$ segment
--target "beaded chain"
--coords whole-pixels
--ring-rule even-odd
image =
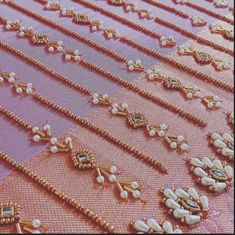
[[[74,113],[68,109],[55,103],[51,101],[47,98],[41,95],[32,89],[28,92],[26,84],[23,84],[23,87],[21,84],[20,87],[25,95],[29,95],[36,100],[42,104],[63,115],[67,118],[90,130],[105,139],[116,145],[138,159],[155,168],[160,170],[163,173],[168,173],[168,169],[160,161],[156,160],[126,143],[113,135],[109,132],[103,129],[91,122],[84,118],[82,118]],[[64,77],[58,74],[53,70],[46,67],[38,62],[36,67],[39,67],[48,74],[50,74],[54,77],[60,77],[58,78],[67,84],[70,80],[68,79],[64,79]],[[10,84],[15,82],[15,74],[7,73],[1,73]],[[77,89],[81,89],[78,86]],[[15,91],[18,92],[18,90]]]
[[[65,51],[64,53],[62,49],[62,55],[65,59],[70,60],[74,60],[72,61],[78,62],[85,67],[91,69],[95,72],[109,79],[130,90],[131,90],[144,98],[149,100],[167,109],[172,112],[176,113],[180,116],[192,122],[197,125],[201,126],[205,126],[206,122],[195,116],[182,110],[178,107],[173,105],[146,91],[138,87],[134,84],[130,82],[128,82],[119,77],[88,61],[84,59],[81,59],[79,55],[77,50],[71,51]],[[58,42],[53,41],[50,43],[48,38],[44,35],[44,38],[42,35],[44,42],[42,42],[42,38],[40,36],[39,40],[40,41],[35,41],[36,44],[45,45],[46,45],[46,47],[48,42],[51,46],[51,43],[58,45]],[[35,34],[31,32],[33,31],[27,32],[30,30],[26,29],[23,29],[25,35],[25,33],[26,33],[30,35],[32,41],[35,37],[39,37],[38,34]],[[18,22],[11,24],[11,29],[14,30],[18,30],[22,27],[21,26]],[[0,17],[0,23],[3,22],[7,24],[7,20],[2,17]],[[0,45],[4,45],[4,42],[3,44]]]
[[[189,67],[176,61],[175,60],[141,44],[133,40],[132,40],[125,36],[121,36],[119,40],[120,42],[137,49],[142,52],[156,59],[158,59],[166,63],[191,75],[199,79],[207,82],[212,84],[217,87],[232,93],[234,89],[233,86],[229,85],[218,80],[202,72]],[[41,22],[50,26],[54,29],[58,30],[75,38],[87,44],[92,47],[94,47],[99,50],[113,58],[121,62],[127,63],[127,59],[106,48],[84,37],[80,38],[81,35],[53,21],[46,17],[44,17],[34,12],[15,3],[15,2],[10,1],[7,2],[9,6],[30,16]]]
[[[40,186],[45,190],[51,194],[52,194],[57,198],[63,201],[69,206],[73,208],[79,213],[83,214],[84,216],[90,220],[95,223],[103,229],[110,233],[114,232],[114,226],[109,223],[105,220],[99,215],[94,212],[87,207],[85,205],[81,204],[72,197],[61,191],[54,185],[50,183],[50,182],[43,178],[37,173],[29,169],[22,164],[17,162],[11,157],[5,153],[1,151],[0,152],[0,159],[30,179],[36,184]],[[25,126],[28,128],[30,125],[23,121],[19,119],[15,116],[13,114],[11,118],[16,120],[20,125]],[[3,111],[2,108],[1,111]]]
[[[212,11],[200,5],[196,5],[198,4],[192,2],[188,0],[171,0],[175,3],[178,4],[182,4],[187,6],[196,10],[204,13],[211,16],[216,18],[220,20],[228,23],[232,25],[234,25],[234,20],[227,17],[219,14],[214,11]]]
[[[160,24],[173,30],[178,32],[191,39],[196,41],[197,43],[209,46],[215,49],[230,55],[233,56],[234,54],[233,50],[231,50],[201,37],[184,29],[177,25],[170,22],[159,17],[155,17],[155,22]],[[107,10],[102,8],[97,5],[86,0],[81,0],[79,1],[75,1],[86,6],[93,9],[94,10],[98,11],[102,14],[129,26],[131,26],[130,21]]]

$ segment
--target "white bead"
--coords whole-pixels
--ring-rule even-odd
[[[33,88],[33,84],[32,83],[28,83],[26,84],[27,88]]]
[[[100,184],[102,184],[104,181],[105,180],[103,176],[101,175],[99,175],[96,179],[96,181]]]
[[[204,165],[204,163],[197,158],[192,158],[191,157],[190,162],[193,166],[203,167]]]
[[[16,93],[18,94],[22,94],[23,91],[22,88],[18,87],[16,89]]]
[[[228,148],[224,148],[221,150],[221,154],[224,156],[234,156],[234,151]]]
[[[174,200],[177,200],[177,196],[176,195],[171,189],[167,188],[165,189],[164,189],[163,193],[166,198],[170,198]]]
[[[62,41],[58,41],[57,44],[57,45],[62,46],[63,44],[63,42]]]
[[[68,144],[72,142],[72,138],[70,137],[66,137],[65,139],[65,143]]]
[[[215,105],[211,102],[208,102],[207,105],[208,108],[211,108]]]
[[[101,96],[105,99],[107,99],[109,97],[108,94],[104,94]]]
[[[161,44],[162,46],[166,46],[167,44],[167,42],[166,41],[162,41]]]
[[[232,167],[227,165],[227,166],[224,167],[224,169],[227,175],[228,176],[232,178],[233,178],[233,168]]]
[[[26,90],[26,94],[32,94],[33,92],[32,88],[27,88]]]
[[[71,59],[71,56],[67,54],[66,56],[65,54],[65,60],[68,61]]]
[[[50,149],[52,153],[57,153],[58,151],[58,150],[57,146],[52,146]]]
[[[200,177],[208,176],[208,175],[202,168],[198,167],[196,167],[193,171],[195,175],[199,176]]]
[[[93,31],[97,31],[97,27],[96,26],[92,26],[91,29]]]
[[[213,144],[215,147],[220,148],[224,148],[228,146],[222,141],[218,139],[214,141]]]
[[[129,65],[133,65],[133,60],[130,60],[126,63]]]
[[[35,133],[40,129],[37,127],[33,127],[32,130],[33,133]]]
[[[114,113],[114,115],[118,113],[118,109],[113,108],[111,111],[113,115]]]
[[[132,181],[131,184],[131,188],[135,190],[135,189],[139,188],[139,186],[138,182],[134,181]]]
[[[141,60],[139,58],[137,61],[136,59],[136,64],[139,65],[141,65]]]
[[[50,143],[53,145],[55,145],[57,142],[57,138],[53,137],[50,139]]]
[[[38,219],[34,219],[33,218],[32,223],[33,228],[37,228],[35,229],[40,228],[41,224],[41,221]]]
[[[34,143],[35,142],[39,142],[40,140],[40,136],[38,135],[34,135],[33,138]]]
[[[172,149],[176,149],[177,147],[177,143],[175,142],[171,142],[170,145],[171,150]]]
[[[11,25],[8,24],[4,27],[8,30],[12,29],[11,28]]]
[[[183,190],[179,188],[179,189],[176,190],[175,193],[177,196],[183,199],[185,199],[189,198],[189,194]]]
[[[176,234],[182,234],[183,233],[181,229],[178,228],[174,230],[173,233]]]
[[[219,192],[223,190],[227,187],[226,183],[217,183],[213,184],[213,189],[215,192]]]
[[[144,222],[140,220],[136,220],[133,225],[133,226],[137,231],[147,233],[149,231],[150,227],[144,223]]]
[[[189,211],[187,210],[177,208],[177,210],[176,208],[173,212],[174,217],[177,218],[182,218],[186,217],[189,213]]]
[[[154,74],[149,74],[148,77],[149,80],[153,80],[154,78]]]
[[[53,48],[52,46],[48,48],[49,53],[50,52],[54,52],[54,46]]]
[[[226,140],[232,143],[234,142],[234,137],[232,136],[228,133],[223,133],[222,137]]]
[[[158,224],[160,223],[155,222],[157,221],[152,218],[151,218],[147,220],[147,225],[156,232],[162,232],[162,229],[160,225]]]
[[[177,135],[177,140],[180,142],[182,142],[186,139],[181,135],[179,135],[178,137]]]
[[[94,104],[98,104],[99,103],[99,99],[95,98],[92,100],[93,105]]]
[[[166,38],[163,34],[160,39],[160,41],[162,41],[166,40]]]
[[[151,136],[152,137],[156,135],[156,134],[155,130],[150,130],[149,132],[149,136]]]
[[[158,132],[158,136],[161,137],[165,136],[165,132],[163,130],[159,130]]]
[[[43,126],[43,130],[47,131],[45,130],[51,130],[51,128],[49,124],[47,124]]]
[[[186,223],[186,224],[190,225],[200,222],[201,219],[200,216],[196,215],[187,215],[185,219]]]
[[[160,124],[160,129],[162,130],[166,130],[167,128],[167,126],[163,123],[164,124]]]
[[[186,143],[182,143],[184,144],[181,144],[180,148],[182,148],[180,149],[184,151],[188,149],[188,145]]]
[[[76,55],[75,57],[74,55],[74,60],[77,61],[78,61],[82,58],[78,55]]]
[[[202,206],[202,209],[207,210],[209,209],[209,201],[207,196],[204,195],[200,197],[200,201]]]
[[[170,198],[168,198],[165,203],[165,204],[168,208],[175,209],[182,207],[174,200]]]
[[[139,190],[134,190],[132,193],[133,198],[137,199],[140,198],[141,194]]]
[[[206,186],[213,185],[215,182],[215,180],[211,178],[207,177],[202,177],[201,180],[201,184]]]
[[[212,140],[217,140],[218,139],[222,141],[223,141],[223,137],[217,133],[213,132],[215,133],[212,133],[210,137],[211,137]]]
[[[133,65],[129,65],[128,68],[129,71],[133,71],[134,70],[134,66]]]
[[[203,157],[202,161],[208,168],[212,168],[213,167],[213,163],[211,161],[208,157]]]
[[[172,224],[168,221],[164,221],[163,225],[162,226],[166,234],[169,234],[173,232],[173,228]]]
[[[112,105],[112,109],[113,108],[117,109],[119,105],[117,103],[113,103]]]
[[[121,191],[120,196],[122,199],[126,199],[128,196],[128,192],[126,191]]]
[[[24,37],[25,35],[26,34],[22,31],[20,31],[19,34],[20,37]]]
[[[187,98],[191,99],[193,96],[194,95],[190,92],[189,92],[186,94]]]
[[[99,94],[98,93],[94,93],[93,96],[93,98],[98,98],[99,96]]]
[[[222,171],[223,171],[223,166],[220,160],[215,159],[214,161],[213,159],[213,165],[218,169]]]
[[[14,83],[15,81],[14,77],[9,77],[8,80],[9,83]]]
[[[122,108],[127,109],[128,108],[128,104],[126,103],[122,103],[121,106]]]
[[[113,174],[117,173],[117,167],[113,165],[110,167],[110,173]]]
[[[112,183],[116,182],[117,179],[115,175],[113,174],[112,173],[109,177],[109,181]]]
[[[222,102],[218,102],[220,101],[216,102],[215,107],[220,108],[222,107]]]
[[[196,190],[194,189],[196,188],[190,187],[189,187],[187,191],[190,196],[195,200],[199,200],[199,196]]]

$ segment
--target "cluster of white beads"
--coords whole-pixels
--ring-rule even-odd
[[[55,45],[51,45],[48,47],[48,51],[52,53],[55,51],[55,50],[60,52],[63,51],[63,42],[62,41],[58,41]]]
[[[94,32],[95,32],[99,30],[103,30],[104,28],[104,26],[103,21],[99,21],[98,24],[96,21],[96,24],[92,24],[91,26],[91,30]]]
[[[145,222],[141,220],[135,220],[132,226],[138,233],[148,233],[150,230],[154,232],[154,233],[165,234],[181,234],[182,232],[183,231],[178,228],[174,229],[174,227],[171,222],[167,221],[164,221],[161,226],[155,219],[151,218],[149,218]]]
[[[8,82],[12,84],[15,83],[15,73],[11,72],[10,74],[9,72],[9,76],[7,80],[8,80]],[[4,79],[1,75],[0,78],[0,84],[4,82]]]
[[[173,36],[171,36],[167,38],[166,36],[162,35],[160,39],[160,45],[164,47],[168,45],[169,42],[171,42],[175,41]]]
[[[150,128],[149,132],[149,136],[152,137],[156,136],[157,135],[160,137],[164,137],[166,135],[167,127],[168,129],[167,124],[166,126],[164,123],[160,124],[158,131],[157,129],[154,129]]]
[[[230,63],[225,61],[220,60],[216,60],[218,61],[214,64],[214,68],[215,66],[216,70],[221,71],[225,70],[229,70],[231,66],[230,67]]]
[[[80,61],[81,58],[79,54],[80,54],[79,50],[74,50],[73,53],[73,55],[65,53],[65,60],[67,61],[71,61],[73,59],[76,61]]]
[[[23,90],[21,87],[17,86],[16,89],[16,93],[18,94],[22,94],[24,90],[26,94],[31,95],[33,92],[33,87],[32,83],[26,83],[26,86]]]
[[[138,191],[139,186],[138,182],[134,181],[132,181],[131,184],[132,193],[131,193],[133,198],[138,199],[141,197],[141,194],[139,190]],[[125,200],[126,199],[127,199],[129,195],[128,191],[124,190],[120,192],[120,197]]]
[[[200,203],[200,208],[206,212],[209,208],[209,201],[207,196],[203,195],[200,196],[194,188],[191,187],[187,189],[187,193],[184,189],[179,188],[175,190],[174,191],[168,188],[164,189],[163,193],[165,197],[164,199],[164,203],[169,209],[170,207],[170,211],[176,219],[181,219],[182,222],[187,224],[190,225],[200,222],[201,218],[200,213],[193,215],[189,210],[185,208],[180,204],[179,205],[179,200],[187,200],[189,199],[195,202]]]
[[[56,145],[58,141],[57,138],[53,137],[50,139],[50,143],[54,146],[51,146],[50,151],[55,154],[56,153],[58,153],[59,149]],[[64,142],[65,142],[66,145],[70,145],[68,144],[72,143],[72,138],[70,137],[66,137]]]
[[[128,108],[128,104],[127,103],[123,103],[119,105],[120,104],[114,103],[113,102],[112,107],[111,113],[114,115],[116,115],[118,113],[119,109],[123,110],[123,109],[127,110]]]
[[[14,22],[13,22],[9,20],[7,20],[5,27],[6,30],[11,30],[12,28],[12,26],[10,25],[15,24],[20,24],[20,22],[21,21],[17,20]]]
[[[191,90],[187,91],[186,96],[188,99],[192,99],[194,97],[199,98],[203,98],[203,96],[201,92],[197,86],[194,86],[193,88],[194,92],[189,91]]]
[[[192,19],[192,24],[195,25],[197,25],[201,23],[205,24],[206,22],[205,18],[203,17],[205,16],[198,16],[200,17],[195,16],[193,17],[192,17],[191,21]]]
[[[178,49],[178,53],[181,55],[183,55],[193,52],[190,46],[188,45],[182,45],[184,46],[179,46]]]
[[[63,8],[61,11],[61,15],[64,16],[68,13],[66,12],[74,12],[75,14],[74,8],[66,9],[68,8]]]
[[[218,7],[224,8],[228,6],[228,2],[225,0],[214,0],[213,2],[217,8]]]
[[[127,63],[127,67],[129,71],[134,71],[135,70],[135,66],[137,66],[142,67],[142,63],[140,59],[138,59],[134,61],[133,60],[129,60]]]
[[[151,69],[147,69],[146,73],[146,77],[148,80],[152,80],[158,75],[160,75],[160,69],[158,68],[155,68]]]
[[[25,35],[25,31],[24,33],[25,30],[29,31],[33,31],[33,27],[28,27],[26,30],[25,27],[21,26],[19,30],[18,36],[19,34],[20,37],[24,37]]]
[[[152,14],[151,10],[139,10],[139,14],[140,18],[142,18],[153,19],[154,17],[153,12]]]
[[[220,134],[215,132],[211,134],[210,135],[210,142],[213,146],[217,148],[217,152],[221,154],[223,156],[227,157],[232,160],[233,158],[234,160],[234,137],[232,134],[228,133],[222,133]]]
[[[107,38],[110,39],[114,39],[112,38],[119,39],[121,36],[119,29],[115,29],[117,30],[114,30],[114,32],[107,32]]]
[[[213,101],[211,101],[207,102],[207,108],[211,109],[214,108],[221,108],[222,107],[222,103],[220,98],[218,96],[214,96],[213,99]]]
[[[99,104],[100,99],[99,101],[99,99],[100,97],[104,99],[108,99],[109,98],[108,94],[99,95],[98,93],[94,93],[92,96],[93,100],[92,101],[93,104]]]
[[[178,135],[180,136],[177,136],[177,141],[172,141],[170,144],[170,148],[172,149],[176,149],[178,147],[183,151],[189,150],[188,149],[188,145],[185,141],[185,139],[182,135]]]
[[[185,4],[191,1],[189,0],[173,0],[176,2],[174,3],[181,4]]]
[[[50,9],[53,8],[54,3],[55,4],[59,4],[59,2],[57,1],[52,2],[54,1],[48,1],[46,5],[45,6],[46,9]]]
[[[213,178],[210,174],[210,169],[217,169],[221,171],[229,178],[233,178],[233,169],[232,167],[227,165],[223,166],[221,162],[221,161],[216,159],[212,161],[208,158],[204,156],[201,160],[197,158],[192,158],[190,159],[190,163],[193,167],[193,173],[199,177],[199,180],[202,185],[211,187],[210,188],[210,189],[216,192],[221,192],[228,186],[225,182],[221,182]]]
[[[214,23],[210,25],[210,28],[212,32],[217,32],[218,30],[222,30],[223,28],[223,26],[217,23]]]
[[[136,3],[126,3],[124,7],[124,10],[128,12],[133,11],[138,11],[138,7]]]
[[[115,174],[117,173],[117,167],[113,165],[112,165],[109,170],[110,175],[109,175],[108,179],[110,183],[115,183],[117,180],[117,178]],[[96,180],[99,184],[101,184],[105,182],[105,178],[102,174],[101,172],[97,177]]]

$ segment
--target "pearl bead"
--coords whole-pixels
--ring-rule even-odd
[[[14,83],[15,81],[14,77],[9,77],[8,80],[9,83]]]
[[[52,153],[57,153],[58,152],[58,148],[56,146],[52,146],[50,149]]]
[[[113,113],[111,114],[115,114],[113,115],[117,114],[118,110],[119,109],[113,108],[111,112]]]
[[[132,181],[131,184],[131,188],[133,189],[137,189],[139,186],[138,182],[134,181]]]
[[[63,50],[62,46],[58,46],[57,49],[58,51],[62,51]]]
[[[109,180],[111,183],[116,182],[117,179],[115,175],[113,174],[112,173],[109,177]]]
[[[154,78],[154,74],[149,74],[148,78],[150,79],[148,80],[153,80]]]
[[[32,94],[33,91],[32,88],[27,88],[26,90],[26,94]]]
[[[132,193],[133,198],[137,198],[135,199],[140,198],[141,194],[139,190],[136,190],[132,192]]]
[[[122,199],[126,199],[128,196],[128,192],[126,191],[121,191],[120,196]]]
[[[182,143],[184,144],[181,144],[180,148],[182,148],[180,149],[184,151],[188,149],[188,145],[186,143]]]
[[[166,134],[165,133],[163,130],[159,130],[158,132],[158,136],[161,137],[162,137]]]
[[[12,29],[11,28],[11,25],[8,25],[8,24],[4,27],[8,30]]]
[[[20,31],[19,34],[20,37],[24,37],[25,33],[22,31]]]
[[[22,94],[23,91],[22,88],[18,87],[16,89],[16,93],[18,94]]]
[[[70,55],[66,55],[65,58],[66,61],[68,61],[72,58],[71,57]]]
[[[154,137],[156,133],[155,130],[150,130],[149,132],[149,136],[153,137],[153,135]]]
[[[119,105],[117,103],[113,103],[112,106],[112,108],[117,108]]]
[[[40,129],[37,127],[33,127],[32,130],[33,133],[35,133]]]
[[[176,149],[177,147],[177,143],[175,142],[171,142],[170,145],[171,150],[172,149]]]
[[[98,93],[94,93],[93,96],[93,98],[98,98],[99,96],[99,94]]]
[[[121,107],[125,109],[126,108],[128,108],[128,104],[127,103],[123,103],[122,102]]]
[[[194,95],[190,92],[188,92],[186,96],[187,96],[187,98],[191,99],[193,96]]]
[[[93,26],[91,27],[92,31],[96,31],[97,29],[97,27],[95,26]]]
[[[61,45],[62,47],[63,43],[62,41],[58,41],[57,43],[60,47]]]
[[[104,94],[101,96],[105,99],[109,98],[108,97],[108,94]]]
[[[54,47],[49,47],[48,50],[50,52],[54,52]]]
[[[76,55],[75,57],[74,55],[74,60],[77,61],[79,61],[81,59],[80,56]]]
[[[167,128],[167,127],[164,123],[160,125],[160,129],[162,130],[166,130]]]
[[[162,46],[166,46],[167,44],[167,42],[166,41],[162,41],[161,44]]]
[[[66,137],[65,139],[65,143],[68,144],[72,142],[72,138],[70,137]]]
[[[92,102],[94,104],[98,104],[99,103],[99,99],[95,98],[94,98]]]
[[[101,175],[99,175],[96,179],[96,181],[100,184],[102,184],[104,181],[105,180],[103,176]]]
[[[54,145],[57,143],[57,138],[53,137],[50,139],[50,143]]]
[[[34,143],[35,142],[39,142],[40,140],[40,136],[38,135],[34,135],[33,138]]]
[[[46,132],[46,130],[50,130],[51,128],[49,124],[47,124],[43,126],[43,128]]]
[[[216,101],[215,107],[220,108],[222,107],[222,104],[219,100],[217,103]]]
[[[212,108],[214,106],[212,102],[208,102],[207,105],[208,108]]]
[[[36,229],[40,227],[41,225],[41,221],[38,219],[34,219],[33,218],[32,223],[33,228],[37,228]]]
[[[141,65],[141,60],[139,58],[137,61],[136,59],[136,64],[139,65]]]
[[[177,140],[180,142],[182,142],[186,139],[181,135],[179,135],[178,137],[177,135]]]
[[[133,65],[129,65],[128,67],[129,71],[133,71],[134,70],[134,66]]]
[[[110,167],[110,172],[111,174],[115,174],[117,171],[117,167],[113,165],[113,166]]]

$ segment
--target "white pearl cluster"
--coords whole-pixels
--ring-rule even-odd
[[[221,154],[222,156],[227,157],[231,160],[235,159],[234,158],[234,138],[233,134],[227,133],[217,133],[215,132],[210,134],[210,142],[213,146],[217,148],[217,152]]]
[[[104,28],[104,26],[103,21],[93,21],[95,22],[91,22],[91,27],[90,27],[93,32],[95,32],[99,30],[103,30]]]
[[[154,17],[154,16],[151,10],[141,10],[141,8],[138,12],[138,13],[141,19],[142,18],[143,19],[144,18],[149,19],[153,19]]]
[[[168,128],[168,126],[163,123],[164,124],[160,124],[158,129],[151,127],[149,127],[150,131],[149,129],[149,136],[152,137],[158,136],[160,137],[164,137],[166,134],[166,132]]]
[[[219,71],[227,70],[231,69],[230,63],[222,60],[215,60],[213,64],[216,70]]]
[[[173,36],[167,37],[163,35],[162,35],[160,39],[160,45],[164,47],[169,45],[170,44],[175,44],[175,41]]]
[[[191,1],[189,0],[173,0],[176,2],[174,3],[181,4],[185,4]]]
[[[210,25],[210,28],[212,32],[217,32],[221,30],[223,30],[223,26],[218,23],[214,23]]]
[[[50,139],[50,142],[53,146],[52,145],[50,149],[51,153],[55,154],[58,153],[59,149],[56,145],[58,141],[57,138],[53,137]],[[72,138],[70,137],[66,137],[64,141],[66,145],[68,145],[72,143]]]
[[[160,224],[154,219],[153,218],[149,218],[149,219],[143,221],[141,220],[135,220],[132,225],[135,230],[139,233],[149,233],[150,231],[155,233],[158,234],[181,234],[182,232],[182,230],[178,228],[174,228],[174,227],[171,222],[167,221],[165,221]]]
[[[101,95],[97,93],[94,93],[92,96],[93,100],[92,98],[92,103],[95,104],[99,104],[101,98],[104,99],[108,99],[109,98],[108,94],[105,94]]]
[[[208,109],[219,108],[223,107],[222,106],[222,102],[221,99],[217,96],[215,96],[211,98],[210,99],[209,101],[205,95],[204,100],[206,101],[206,105]]]
[[[9,20],[7,20],[5,27],[6,30],[11,30],[12,28],[12,24],[20,24],[20,22],[21,21],[17,20],[14,22],[13,22]]]
[[[197,25],[195,26],[201,25],[205,25],[207,23],[204,17],[202,16],[196,17],[198,16],[194,16],[193,18],[192,16],[191,22],[192,20],[192,25]]]
[[[111,113],[114,115],[116,115],[120,109],[120,111],[128,110],[128,104],[126,103],[122,103],[119,105],[118,103],[114,103],[113,102],[112,107]]]
[[[48,1],[46,5],[45,6],[46,9],[53,9],[54,4],[55,5],[59,5],[59,2],[57,1],[52,2],[54,1]]]
[[[198,204],[203,211],[208,211],[209,209],[209,201],[207,196],[203,195],[200,196],[197,192],[195,188],[189,187],[186,191],[180,188],[176,189],[177,190],[172,190],[169,188],[167,188],[163,190],[164,197],[165,197],[163,201],[166,207],[167,207],[171,210],[169,212],[176,218],[181,220],[181,222],[185,223],[188,225],[192,225],[197,223],[201,221],[201,215],[200,213],[196,214],[192,214],[192,212],[188,209],[184,208],[182,204],[180,204],[181,199],[182,200],[190,200]]]
[[[121,36],[119,29],[115,29],[117,30],[107,30],[103,32],[106,32],[106,35],[108,39],[119,39]]]
[[[48,51],[52,53],[56,51],[62,52],[63,50],[63,42],[61,41],[57,41],[57,42],[52,44],[48,46]]]
[[[75,61],[80,61],[81,59],[79,50],[75,50],[71,53],[67,53],[65,50],[65,56],[64,57],[66,62],[67,60],[67,62],[72,60],[73,59]]]
[[[195,98],[193,97],[197,98],[201,98],[202,100],[203,96],[201,92],[197,86],[195,86],[191,89],[193,90],[192,92],[189,88],[188,90],[186,89],[187,90],[186,95],[187,98],[190,99]]]
[[[63,8],[61,11],[61,15],[64,16],[66,16],[68,12],[73,13],[75,13],[74,8],[66,9],[68,8]]]
[[[190,46],[184,45],[183,46],[179,46],[178,49],[178,53],[181,55],[189,54],[193,52],[193,51]]]
[[[129,60],[127,63],[127,67],[129,71],[134,71],[135,69],[135,67],[143,67],[142,63],[140,59],[138,59],[134,61],[133,60]]]
[[[163,75],[160,74],[160,69],[156,67],[156,68],[151,69],[147,69],[146,74],[146,78],[149,80],[155,80],[153,79]]]
[[[18,36],[19,34],[20,37],[24,37],[25,35],[25,31],[32,32],[33,31],[33,27],[30,27],[26,28],[22,26],[19,28]]]
[[[201,160],[197,158],[191,158],[189,163],[193,166],[191,170],[192,170],[195,175],[199,177],[199,181],[202,185],[207,186],[209,186],[210,190],[214,191],[215,192],[222,192],[225,188],[229,187],[228,186],[227,182],[217,180],[217,179],[212,177],[210,170],[213,169],[218,169],[218,170],[223,172],[228,178],[232,179],[233,177],[233,167],[226,165],[224,167],[220,160],[216,159],[212,161],[208,158],[204,156]]]
[[[8,82],[12,84],[15,83],[15,73],[12,72],[8,74],[10,75],[6,78]],[[4,78],[3,75],[2,77],[0,73],[0,84],[4,82]]]
[[[124,6],[124,10],[127,12],[134,11],[134,12],[138,11],[138,7],[136,3],[126,3]]]
[[[32,83],[26,83],[24,88],[20,87],[21,86],[16,86],[16,93],[18,94],[22,94],[24,90],[27,95],[31,95],[33,92],[33,87]]]
[[[224,8],[228,6],[228,2],[225,0],[214,0],[213,2],[216,7],[219,7]]]

